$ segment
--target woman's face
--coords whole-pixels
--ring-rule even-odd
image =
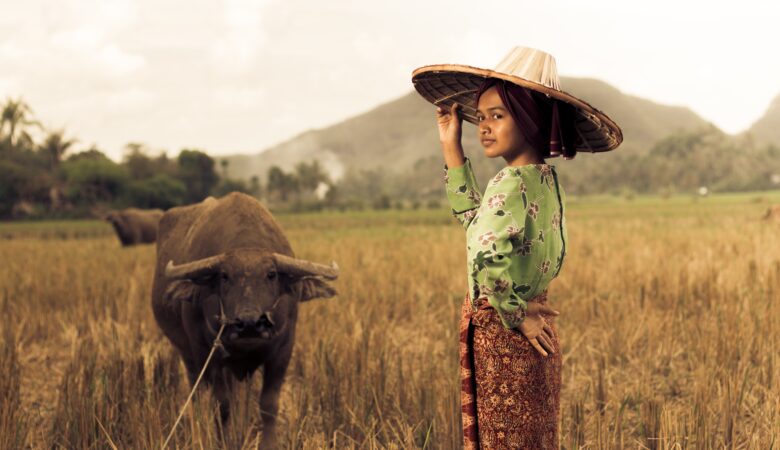
[[[477,110],[478,130],[480,142],[485,150],[485,155],[490,158],[502,157],[509,162],[517,158],[523,151],[526,141],[519,128],[501,100],[496,87],[491,87],[480,96]]]

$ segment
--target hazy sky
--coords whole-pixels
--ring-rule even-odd
[[[411,91],[410,71],[424,64],[460,63],[492,68],[513,45],[529,45],[554,54],[561,75],[598,77],[625,92],[664,103],[687,106],[729,133],[742,131],[763,114],[780,89],[779,43],[780,3],[768,0],[718,1],[513,0],[489,3],[472,1],[266,0],[0,0],[0,98],[23,96],[45,127],[64,128],[84,146],[93,143],[117,159],[128,141],[144,142],[154,150],[167,149],[172,156],[183,147],[200,147],[214,154],[256,152],[305,130],[330,125]]]

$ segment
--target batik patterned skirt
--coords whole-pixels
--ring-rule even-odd
[[[555,353],[545,357],[538,353],[524,336],[517,331],[505,329],[495,311],[485,300],[479,302],[474,310],[468,297],[464,301],[460,332],[461,397],[464,450],[503,449],[544,450],[558,449],[559,404],[561,381],[561,355],[556,326],[551,317],[546,317],[556,335],[553,341]],[[546,303],[546,292],[530,301]]]

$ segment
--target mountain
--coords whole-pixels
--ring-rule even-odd
[[[427,165],[441,167],[433,108],[414,91],[398,99],[379,106],[365,113],[324,129],[308,131],[255,155],[239,155],[227,157],[233,177],[246,178],[256,175],[264,179],[269,168],[275,165],[285,170],[291,170],[298,161],[318,159],[335,179],[342,177],[348,170],[382,169],[397,173],[406,171],[433,158]],[[656,141],[679,130],[691,130],[711,126],[707,122],[687,108],[657,104],[648,100],[622,93],[612,86],[599,80],[582,78],[563,78],[561,83],[567,91],[602,109],[622,127],[625,140],[618,152],[647,152]],[[464,148],[469,152],[480,151],[474,127],[467,124],[464,128]],[[489,173],[496,164],[489,164],[492,168],[483,170]],[[591,157],[585,154],[581,159]]]
[[[769,144],[780,145],[780,94],[771,103],[765,114],[751,126],[747,133],[757,144],[764,145]]]
[[[664,105],[635,96],[624,94],[614,87],[600,80],[581,78],[564,78],[561,83],[567,91],[584,100],[603,111],[619,124],[624,134],[624,142],[620,147],[632,147],[632,149],[647,150],[660,139],[676,132],[684,130],[693,130],[711,126],[711,124],[686,107]]]

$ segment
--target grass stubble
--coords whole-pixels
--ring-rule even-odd
[[[551,303],[562,311],[559,322],[564,362],[561,426],[562,448],[613,449],[775,449],[780,432],[780,304],[780,225],[758,220],[766,204],[708,199],[704,202],[666,208],[664,202],[603,208],[573,204],[567,215],[570,234],[569,252],[562,275],[551,285]],[[302,304],[294,355],[282,393],[280,437],[285,448],[451,449],[460,447],[457,335],[460,305],[465,288],[463,230],[443,213],[388,212],[380,213],[283,216],[282,221],[299,256],[317,261],[336,260],[342,269],[338,297]],[[180,361],[154,323],[149,304],[155,247],[121,248],[106,228],[79,226],[78,231],[3,232],[0,256],[0,448],[159,448],[189,391]],[[251,383],[238,385],[233,414],[222,444],[214,421],[215,403],[207,390],[198,395],[176,432],[172,449],[257,448],[260,430],[257,401],[261,378],[256,375]]]

